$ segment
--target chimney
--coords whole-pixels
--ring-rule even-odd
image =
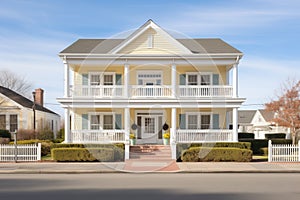
[[[44,96],[43,98],[44,92],[44,90],[40,88],[36,89],[35,90],[35,100],[34,98],[35,103],[41,106],[43,106],[44,100]]]

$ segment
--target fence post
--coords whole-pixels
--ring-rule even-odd
[[[37,150],[37,161],[40,161],[41,159],[41,143],[38,143]]]
[[[268,162],[272,162],[272,142],[270,139],[268,142]]]
[[[300,162],[300,139],[298,142],[298,162]]]

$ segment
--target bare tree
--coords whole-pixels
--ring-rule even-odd
[[[6,70],[0,70],[0,86],[2,86],[10,89],[16,92],[25,96],[30,97],[31,95],[32,88],[32,84],[26,80],[26,78],[22,76],[20,76],[10,71]]]
[[[277,96],[276,100],[273,100],[268,103],[264,104],[267,110],[275,112],[275,115],[274,122],[281,126],[290,127],[293,143],[294,145],[296,141],[296,135],[300,128],[300,81],[295,81],[287,80],[283,85],[281,89],[281,94]]]

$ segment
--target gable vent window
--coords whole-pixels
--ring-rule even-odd
[[[151,34],[149,35],[148,36],[148,48],[153,48],[153,35]]]

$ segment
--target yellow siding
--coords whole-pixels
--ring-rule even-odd
[[[74,114],[74,123],[71,124],[71,129],[74,130],[81,130],[82,128],[82,114],[87,114],[95,112],[100,112],[98,113],[105,112],[114,112],[120,114],[122,114],[122,125],[124,128],[124,113],[123,109],[114,109],[110,108],[96,109],[91,108],[89,109],[75,109],[73,110]]]
[[[137,85],[137,74],[140,72],[145,72],[150,71],[148,72],[154,71],[158,71],[162,72],[163,79],[162,82],[163,85],[171,85],[171,68],[170,66],[162,65],[146,65],[142,66],[131,66],[130,69],[130,85]]]
[[[224,108],[216,108],[210,109],[210,108],[192,109],[183,109],[179,108],[178,110],[177,108],[177,128],[179,128],[179,114],[184,114],[188,112],[206,112],[214,114],[219,114],[219,125],[220,129],[226,129],[226,109]]]
[[[181,50],[177,47],[175,46],[166,38],[155,30],[151,28],[150,28],[144,32],[119,52],[119,53],[124,54],[177,54],[181,53]],[[153,36],[153,48],[148,48],[148,37],[151,33]]]
[[[207,72],[218,74],[220,75],[219,84],[221,85],[225,85],[226,83],[226,67],[224,66],[203,66],[199,67],[195,66],[177,66],[177,74],[184,74],[190,72],[206,73]],[[177,76],[177,82],[179,86],[179,76]]]

